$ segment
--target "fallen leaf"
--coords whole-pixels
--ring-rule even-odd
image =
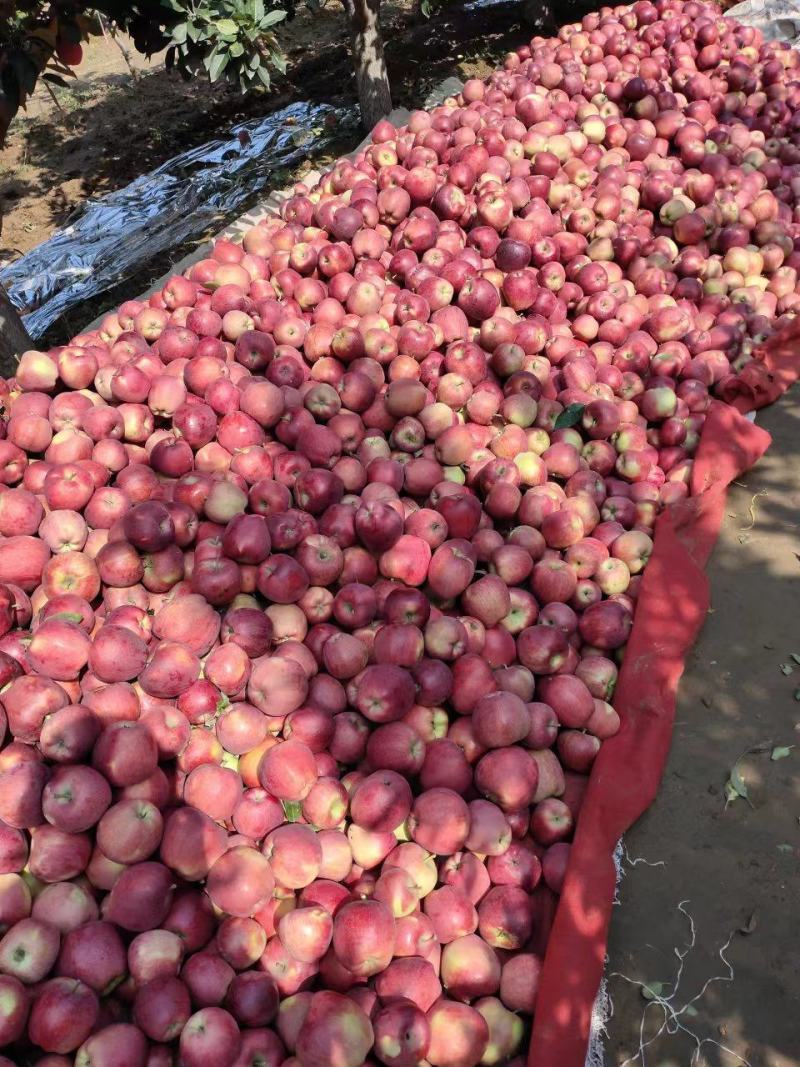
[[[661,996],[663,989],[663,983],[657,982],[652,982],[641,986],[641,993],[643,998],[647,1000],[653,1000]]]
[[[738,799],[739,795],[730,779],[726,783],[724,789],[726,800],[725,808],[727,808],[729,804]]]
[[[683,1014],[687,1015],[689,1017],[695,1017],[699,1014],[697,1010],[692,1004],[688,1004],[683,1010]]]
[[[793,846],[787,843],[783,843],[776,846],[778,850],[784,853],[790,853],[794,851]]]
[[[754,911],[743,925],[739,928],[739,932],[744,935],[748,935],[753,933],[757,925],[756,911]]]
[[[781,664],[780,669],[783,674],[787,676],[793,673],[793,666],[787,663],[783,663],[785,664]]]
[[[792,652],[794,653],[790,653],[790,657],[796,664],[800,664],[800,654],[796,653]]]
[[[730,781],[738,796],[748,800],[748,788],[739,770],[738,765],[734,765],[730,774]]]
[[[791,753],[791,749],[795,746],[779,746],[774,748],[773,748],[770,757],[771,761],[777,761],[789,757]]]

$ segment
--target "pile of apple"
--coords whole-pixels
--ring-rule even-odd
[[[611,701],[659,511],[687,495],[694,453],[711,397],[730,398],[755,344],[800,307],[800,86],[798,55],[698,3],[641,0],[629,8],[606,9],[508,56],[503,69],[399,130],[380,122],[369,146],[284,202],[283,209],[142,301],[131,301],[68,346],[22,356],[15,379],[4,383],[0,464],[0,998],[0,1063],[46,1067],[394,1067],[523,1064],[543,954],[589,772],[600,747],[621,725]]]

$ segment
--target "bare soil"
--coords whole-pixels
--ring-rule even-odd
[[[178,153],[228,132],[237,123],[277,110],[293,100],[310,99],[346,106],[356,101],[343,9],[335,0],[331,0],[314,16],[304,10],[281,28],[281,39],[290,62],[286,77],[275,76],[275,91],[269,95],[255,93],[245,98],[227,85],[212,86],[200,80],[187,83],[164,69],[161,55],[149,62],[128,45],[129,63],[114,40],[98,37],[89,42],[77,78],[69,90],[54,87],[52,97],[42,82],[24,111],[13,122],[5,148],[0,153],[0,262],[15,258],[47,238],[83,200],[119,188]],[[531,36],[519,24],[521,5],[509,2],[474,12],[438,13],[429,22],[414,14],[412,0],[388,0],[383,4],[382,19],[395,106],[418,106],[429,90],[447,75],[486,76],[504,52]]]
[[[658,800],[625,839],[628,860],[612,925],[607,973],[614,1013],[608,1027],[605,1067],[635,1062],[660,1067],[800,1067],[800,928],[796,916],[800,887],[800,681],[800,632],[800,519],[800,392],[796,389],[758,419],[775,435],[773,449],[729,496],[728,516],[709,569],[715,608],[689,662],[681,688],[671,756]],[[290,70],[273,95],[243,99],[230,88],[187,83],[131,52],[139,77],[135,81],[116,44],[93,40],[73,89],[56,91],[60,108],[41,89],[14,125],[0,159],[0,260],[16,256],[45,239],[83,199],[118,188],[177,153],[228,131],[232,125],[303,98],[346,104],[356,99],[340,6],[331,0],[314,19],[302,14],[282,32],[290,58]],[[425,24],[414,20],[410,0],[383,2],[389,67],[396,104],[417,107],[431,87],[450,74],[485,76],[496,64],[498,56],[530,36],[519,24],[519,6],[508,4],[472,14],[444,12]],[[648,983],[663,997],[670,997],[690,932],[687,918],[677,909],[682,900],[696,927],[695,946],[686,956],[679,988],[671,1002],[678,1011],[714,976],[731,977],[719,949],[733,968],[732,981],[715,981],[678,1021],[701,1040],[710,1039],[733,1050],[729,1053],[706,1041],[695,1059],[696,1039],[670,1025],[640,1056],[639,1047],[663,1025],[664,1011],[643,998],[639,983]],[[752,805],[740,798],[726,807],[724,785],[737,763]],[[145,288],[146,278],[136,277],[104,296],[106,308]],[[62,333],[75,332],[102,308],[79,308],[80,321],[62,323]],[[787,759],[771,760],[773,747],[790,748]],[[156,262],[149,268],[154,278],[167,266]]]
[[[679,1010],[699,994],[707,980],[720,975],[677,1021],[704,1042],[698,1054],[695,1038],[670,1025],[635,1062],[656,1067],[796,1067],[800,1064],[800,924],[796,921],[800,890],[800,487],[800,389],[796,388],[756,418],[773,436],[772,449],[731,491],[722,533],[709,567],[713,607],[681,682],[672,750],[659,795],[652,807],[624,839],[627,855],[620,890],[621,905],[613,914],[607,971],[614,1014],[608,1028],[605,1067],[628,1065],[665,1022],[663,1008],[643,997],[640,983],[660,983],[652,989]],[[736,766],[749,796],[726,804],[725,784]],[[696,928],[695,946],[687,953],[677,993],[674,986],[680,959],[692,940],[689,920],[677,910],[682,901]]]

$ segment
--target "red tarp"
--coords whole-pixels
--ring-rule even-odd
[[[686,657],[704,621],[709,605],[709,584],[703,570],[719,534],[729,483],[752,466],[770,446],[770,435],[745,418],[743,413],[773,403],[800,374],[800,323],[796,322],[759,348],[722,401],[714,401],[704,425],[693,468],[689,499],[664,511],[656,523],[654,549],[644,575],[635,618],[613,702],[623,721],[619,734],[603,744],[594,766],[577,825],[569,867],[545,953],[527,1067],[584,1067],[593,1005],[603,974],[608,932],[616,882],[613,852],[621,836],[649,806],[656,795],[669,750],[675,711],[676,692]]]

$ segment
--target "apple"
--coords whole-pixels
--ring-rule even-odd
[[[571,811],[565,803],[556,797],[549,797],[537,803],[531,814],[530,829],[536,841],[542,845],[547,846],[566,839],[571,835],[574,823]]]
[[[113,1023],[93,1033],[81,1046],[76,1053],[75,1062],[76,1067],[111,1067],[115,1064],[125,1063],[131,1067],[150,1067],[146,1037],[138,1027],[128,1023]]]
[[[221,1062],[232,1063],[240,1053],[242,1040],[237,1023],[233,1016],[223,1008],[212,1006],[201,1009],[189,1017],[180,1033],[179,1052],[185,1067],[201,1067],[210,1062]]]
[[[105,917],[128,932],[138,933],[159,927],[168,914],[174,888],[173,876],[170,870],[162,864],[154,861],[147,861],[127,867],[115,882],[105,902]]]
[[[308,827],[301,824],[286,824],[276,828],[267,836],[262,847],[264,856],[267,858],[276,882],[280,885],[294,889],[300,889],[312,883],[320,874],[323,857],[322,845],[315,832]]]
[[[32,1043],[48,1053],[66,1054],[76,1051],[88,1037],[95,1025],[99,1012],[99,1001],[93,990],[78,980],[66,977],[55,977],[43,983],[32,1006],[28,1024],[28,1035]]]
[[[481,1061],[489,1043],[490,1032],[486,1021],[479,1011],[469,1005],[443,998],[428,1011],[427,1018],[430,1030],[430,1039],[427,1056],[429,1062],[435,1067],[476,1067]]]
[[[535,1007],[542,961],[533,953],[521,952],[507,959],[503,964],[500,985],[500,998],[505,1007],[511,1011],[533,1013]]]
[[[322,990],[312,995],[304,1023],[297,1037],[296,1050],[299,1061],[304,1067],[360,1067],[372,1047],[374,1038],[373,1027],[368,1017],[355,1002],[341,994],[330,990]]]
[[[373,1021],[375,1052],[381,1062],[390,1067],[412,1067],[426,1057],[430,1041],[430,1028],[425,1013],[409,1000],[398,998],[379,1010]]]
[[[49,924],[59,930],[62,935],[98,918],[98,908],[94,899],[86,889],[79,885],[71,882],[57,882],[44,886],[34,900],[31,912],[32,917]]]
[[[431,852],[440,855],[449,855],[460,850],[468,837],[470,824],[469,809],[463,798],[449,788],[435,788],[426,791],[415,799],[408,820],[408,830],[414,842]]]
[[[133,1019],[150,1040],[159,1041],[171,1041],[180,1035],[191,1015],[191,1003],[187,987],[177,977],[162,975],[144,984],[138,989],[133,1002]]]
[[[384,970],[392,957],[394,942],[394,919],[386,905],[376,900],[356,900],[342,906],[334,917],[332,947],[338,962],[355,976],[368,977]]]
[[[215,905],[230,914],[244,918],[252,914],[268,900],[274,886],[274,880],[268,860],[254,848],[241,846],[230,849],[217,859],[208,872],[206,888],[210,898]]]

